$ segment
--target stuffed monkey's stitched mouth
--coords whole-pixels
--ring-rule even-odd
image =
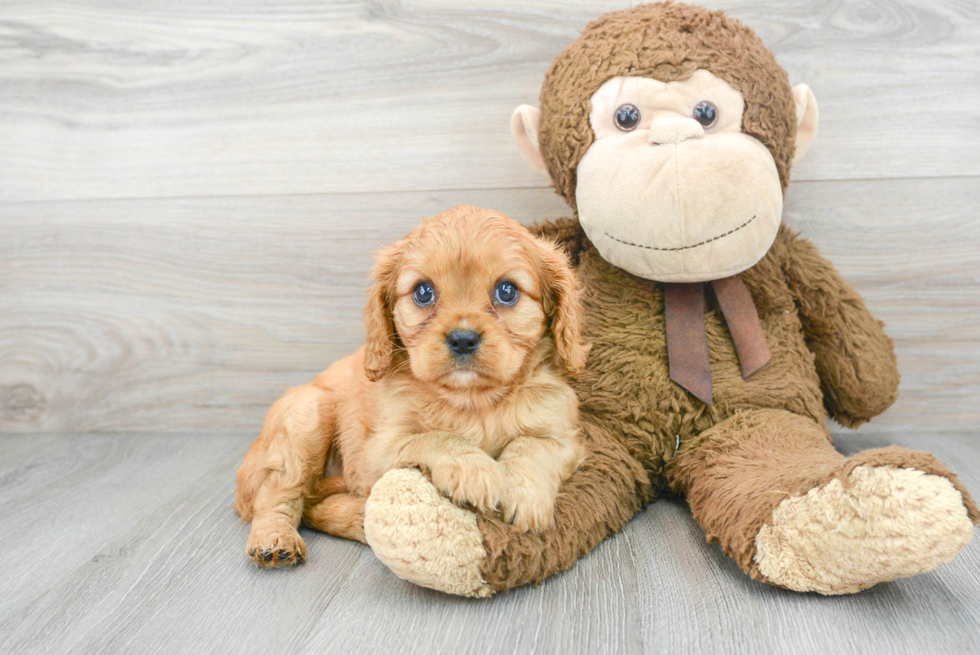
[[[625,245],[651,250],[660,251],[681,251],[695,248],[718,240],[728,236],[744,228],[755,220],[757,216],[754,216],[742,224],[724,233],[692,245],[670,248],[664,248],[634,243],[620,239],[606,232],[603,233],[611,239]]]

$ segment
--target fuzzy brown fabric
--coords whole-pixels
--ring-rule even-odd
[[[714,406],[707,406],[670,381],[664,328],[663,285],[630,275],[603,260],[574,220],[565,219],[535,227],[534,232],[560,241],[571,253],[584,287],[584,338],[594,344],[585,371],[575,383],[589,444],[587,463],[563,486],[556,510],[556,525],[542,534],[522,534],[492,514],[480,514],[479,521],[488,555],[482,566],[483,578],[497,591],[541,580],[567,568],[609,534],[616,533],[635,512],[663,492],[685,493],[697,521],[749,575],[762,579],[753,562],[755,536],[782,499],[799,495],[836,477],[844,479],[856,465],[914,468],[950,479],[963,496],[970,518],[980,523],[976,504],[956,476],[932,455],[901,448],[875,449],[846,458],[833,449],[825,421],[825,404],[841,420],[855,425],[890,405],[895,398],[898,376],[891,341],[854,291],[812,245],[783,226],[772,248],[760,263],[741,276],[755,300],[772,352],[772,362],[746,382],[718,305],[710,295],[705,321],[716,393]],[[822,378],[837,380],[833,403],[825,402]],[[810,338],[807,325],[822,325],[822,339]],[[814,300],[820,295],[849,299],[839,304]],[[814,274],[806,286],[799,286],[807,270]],[[866,378],[866,370],[881,374]]]
[[[884,324],[871,315],[859,294],[842,280],[830,263],[821,257],[816,247],[808,241],[784,234],[794,251],[794,265],[785,269],[786,280],[800,310],[801,323],[808,347],[815,355],[815,365],[821,380],[825,406],[830,416],[846,427],[857,427],[887,409],[895,400],[899,380],[894,356],[868,357],[861,353],[892,353],[894,343],[883,331]],[[847,332],[848,339],[840,339],[839,334]]]
[[[672,481],[676,489],[685,494],[695,519],[705,529],[708,542],[720,543],[725,554],[735,559],[742,569],[754,574],[755,537],[776,506],[787,498],[797,496],[828,480],[832,472],[842,468],[847,459],[832,447],[828,431],[809,419],[781,410],[756,410],[738,413],[707,430],[679,450],[671,468]]]
[[[482,566],[483,579],[497,591],[540,580],[565,569],[606,536],[620,529],[633,513],[665,491],[686,493],[696,520],[749,575],[761,577],[753,561],[756,535],[780,502],[840,477],[843,483],[856,465],[908,467],[948,478],[961,493],[971,520],[980,523],[980,511],[956,476],[931,455],[898,448],[873,449],[846,459],[833,448],[825,421],[828,413],[845,426],[859,426],[894,403],[899,379],[892,341],[855,291],[814,246],[782,225],[770,250],[753,268],[739,274],[755,303],[771,352],[771,363],[744,381],[732,339],[713,294],[707,294],[706,326],[715,402],[707,406],[670,380],[665,331],[663,284],[637,277],[604,261],[573,218],[537,226],[535,232],[560,242],[568,252],[584,288],[583,338],[593,344],[584,372],[574,381],[589,445],[587,461],[564,485],[556,507],[556,525],[542,534],[522,534],[492,514],[481,514],[478,521],[488,555]],[[670,3],[642,6],[598,18],[551,66],[542,89],[540,147],[557,191],[574,207],[577,164],[594,139],[588,122],[591,95],[611,76],[640,75],[667,81],[687,78],[698,68],[706,68],[743,93],[746,103],[742,130],[763,142],[773,154],[784,190],[788,180],[795,134],[795,111],[786,74],[752,31],[717,11]]]
[[[554,526],[540,533],[520,532],[512,525],[502,522],[498,516],[482,513],[478,517],[478,524],[483,534],[487,557],[481,564],[483,579],[489,583],[495,592],[538,581],[567,568],[609,535],[618,532],[633,515],[653,496],[649,479],[642,467],[626,450],[619,439],[587,419],[582,422],[587,447],[586,458],[578,472],[562,486],[556,504]]]
[[[579,38],[555,59],[546,75],[540,98],[541,119],[539,137],[541,151],[556,190],[575,209],[576,167],[594,140],[588,119],[591,109],[590,98],[606,80],[616,76],[645,76],[667,82],[686,79],[698,69],[707,69],[742,93],[745,103],[742,131],[764,143],[773,155],[783,188],[788,184],[796,131],[795,108],[787,74],[777,63],[773,54],[751,30],[722,12],[684,4],[644,4],[628,10],[609,13],[590,23]]]

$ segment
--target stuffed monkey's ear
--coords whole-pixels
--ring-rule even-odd
[[[395,246],[390,246],[375,253],[375,264],[372,270],[374,283],[368,292],[368,300],[364,312],[364,320],[367,334],[364,358],[365,373],[369,380],[376,381],[385,375],[391,368],[394,357],[396,335],[391,313],[391,292],[394,286],[397,264]]]
[[[796,110],[797,130],[793,160],[794,164],[804,156],[812,144],[817,134],[819,113],[817,104],[814,94],[806,84],[799,84],[793,88],[792,92]]]
[[[590,346],[583,343],[581,335],[581,317],[582,311],[578,281],[564,253],[559,246],[549,242],[536,239],[540,247],[543,271],[542,276],[543,287],[542,292],[544,309],[550,325],[555,344],[556,352],[562,366],[572,375],[578,375],[583,371]]]
[[[513,112],[511,120],[511,132],[524,159],[530,164],[533,169],[544,176],[548,176],[547,167],[540,153],[538,134],[541,113],[538,108],[528,105],[521,105]]]

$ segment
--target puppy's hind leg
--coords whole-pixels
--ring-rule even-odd
[[[306,556],[306,546],[297,530],[302,516],[305,495],[322,473],[333,430],[333,416],[326,390],[312,385],[305,385],[291,389],[273,405],[268,414],[262,432],[249,451],[239,472],[235,508],[243,517],[252,521],[246,552],[253,561],[264,568],[302,563]]]
[[[364,510],[366,498],[348,493],[337,493],[327,496],[318,503],[305,508],[302,521],[303,525],[337,536],[366,543],[364,532]]]

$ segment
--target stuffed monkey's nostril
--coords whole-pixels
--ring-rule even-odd
[[[456,329],[449,333],[446,339],[447,344],[449,348],[455,355],[460,356],[469,355],[476,351],[481,340],[480,334],[473,330]]]

